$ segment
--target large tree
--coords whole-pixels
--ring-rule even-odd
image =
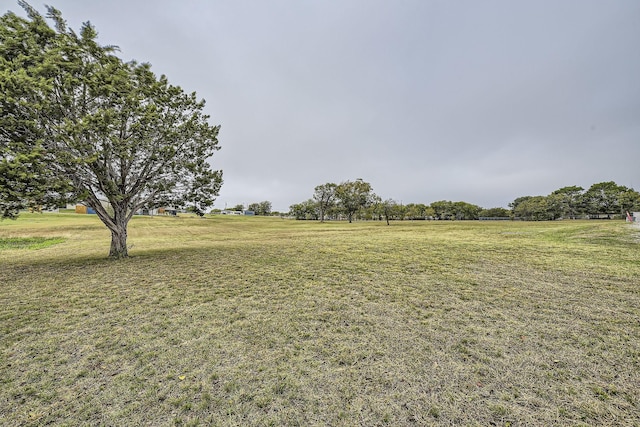
[[[455,219],[460,220],[476,220],[479,218],[479,214],[482,209],[481,207],[473,204],[462,201],[453,202],[452,206],[454,211]]]
[[[449,220],[455,216],[455,211],[452,201],[442,200],[441,201],[431,202],[430,206],[434,213],[434,217],[439,220]]]
[[[328,183],[316,186],[314,190],[313,199],[317,202],[318,208],[320,215],[320,221],[324,223],[325,216],[328,211],[335,205],[336,201],[336,191],[337,185],[333,183]]]
[[[620,203],[620,196],[628,192],[629,188],[619,185],[612,181],[593,184],[583,195],[586,208],[590,214],[623,214],[624,210]]]
[[[395,219],[399,214],[399,209],[400,205],[396,201],[392,199],[387,199],[381,203],[380,207],[381,207],[382,214],[384,217],[387,225],[390,225],[390,219]]]
[[[165,76],[156,77],[148,64],[126,63],[114,54],[115,48],[97,44],[97,33],[90,23],[83,24],[79,34],[68,28],[59,11],[49,7],[47,16],[54,22],[54,28],[49,27],[45,19],[28,4],[21,2],[28,15],[28,20],[9,12],[1,18],[0,49],[3,54],[0,72],[2,123],[0,162],[6,170],[10,164],[29,173],[15,173],[25,189],[12,197],[22,199],[10,205],[14,210],[28,203],[38,203],[54,196],[69,196],[90,206],[111,232],[110,257],[128,257],[127,230],[129,220],[138,209],[162,206],[187,207],[200,214],[214,202],[222,183],[222,173],[212,169],[208,160],[219,147],[217,138],[220,126],[211,126],[204,111],[204,102],[197,99],[195,93],[187,94],[179,87],[170,85]],[[0,181],[0,198],[5,196],[7,183]]]
[[[373,194],[371,185],[361,179],[357,179],[356,181],[347,181],[343,182],[336,187],[336,195],[340,208],[347,217],[350,224],[356,212],[365,207],[371,202]]]
[[[267,216],[272,214],[272,203],[269,201],[263,201],[259,203],[261,215]]]
[[[632,212],[640,210],[640,193],[632,189],[627,189],[629,190],[619,193],[619,203],[621,208],[623,212]]]
[[[567,186],[554,191],[550,196],[553,196],[554,202],[559,204],[560,208],[560,217],[574,219],[583,211],[583,199],[582,197],[584,190],[581,186]]]

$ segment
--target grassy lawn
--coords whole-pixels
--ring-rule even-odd
[[[107,259],[110,234],[94,216],[69,214],[26,214],[16,221],[0,221],[0,425],[273,425],[392,426],[415,425],[640,425],[640,230],[617,221],[511,222],[403,222],[319,223],[255,217],[171,218],[133,218],[129,231],[130,259],[116,262]]]

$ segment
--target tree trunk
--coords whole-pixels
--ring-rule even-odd
[[[124,202],[121,204],[112,204],[113,215],[108,221],[104,221],[111,232],[111,243],[109,255],[110,258],[119,259],[128,257],[127,236],[127,229],[129,218],[127,206]]]
[[[128,257],[127,238],[127,231],[126,226],[122,227],[119,227],[115,230],[111,230],[111,244],[110,248],[109,257],[117,259],[124,258]]]

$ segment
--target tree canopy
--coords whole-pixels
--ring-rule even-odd
[[[45,106],[43,95],[52,90],[51,81],[55,78],[56,64],[47,53],[55,49],[55,31],[48,26],[42,17],[26,4],[22,4],[31,19],[26,20],[10,12],[0,17],[0,209],[2,218],[15,218],[20,209],[51,204],[64,197],[71,189],[69,180],[56,174],[52,168],[48,167],[51,157],[46,151],[44,145],[46,134],[42,119],[47,118],[52,121],[54,112]]]
[[[272,210],[272,205],[270,201],[263,201],[261,202],[256,202],[249,204],[247,209],[250,211],[253,211],[256,215],[260,215],[267,216],[271,214]]]
[[[336,200],[336,191],[337,185],[333,183],[326,183],[326,184],[315,186],[313,198],[317,203],[320,214],[320,221],[323,222],[326,214],[331,208],[335,206]]]
[[[68,28],[59,10],[49,7],[47,17],[55,23],[52,29],[40,14],[25,2],[19,2],[29,15],[27,20],[9,12],[0,19],[0,106],[2,113],[0,140],[0,167],[3,173],[0,183],[0,206],[5,217],[12,217],[25,206],[67,200],[81,201],[93,209],[112,234],[110,257],[127,257],[127,224],[138,209],[166,206],[187,207],[199,214],[212,205],[222,184],[222,172],[212,169],[209,160],[219,146],[217,137],[220,128],[209,124],[209,117],[203,111],[204,101],[170,84],[164,75],[157,77],[151,70],[150,65],[124,61],[115,55],[116,47],[98,45],[96,29],[89,23],[82,24],[79,34]]]
[[[335,195],[337,199],[339,207],[346,216],[349,222],[352,222],[353,216],[357,211],[367,206],[371,202],[373,193],[371,185],[361,179],[358,179],[354,181],[345,181],[335,187]]]

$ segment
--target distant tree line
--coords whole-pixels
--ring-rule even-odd
[[[225,208],[225,211],[233,211],[242,212],[251,211],[256,215],[260,215],[267,216],[277,214],[277,213],[272,211],[272,203],[269,201],[264,201],[258,202],[251,203],[247,205],[246,210],[244,204],[238,204],[234,206],[229,209]],[[223,212],[220,209],[214,209],[210,212],[216,214]]]
[[[519,197],[509,204],[510,210],[502,207],[486,208],[462,201],[455,202],[444,200],[433,202],[429,204],[416,203],[402,204],[393,199],[383,199],[374,193],[371,185],[361,179],[346,181],[339,184],[329,183],[316,186],[312,198],[290,206],[289,215],[299,220],[320,220],[318,221],[345,219],[351,222],[355,219],[360,220],[384,220],[388,223],[392,220],[455,220],[506,219],[539,220],[572,219],[590,217],[612,217],[623,215],[627,211],[640,210],[640,193],[632,189],[609,182],[595,184],[585,191],[582,187],[574,186],[560,188],[547,196],[527,196]]]
[[[526,220],[541,220],[572,219],[588,217],[611,218],[624,215],[628,211],[640,211],[640,193],[632,189],[617,184],[612,181],[593,184],[586,192],[583,187],[575,186],[563,187],[546,196],[529,196],[519,197],[509,204],[513,216]]]
[[[371,184],[360,179],[353,181],[346,181],[339,184],[329,183],[316,186],[312,198],[290,206],[290,215],[297,219],[304,220],[346,219],[351,223],[354,219],[381,220],[389,221],[394,220],[456,219],[460,220],[477,219],[482,215],[501,216],[509,216],[509,211],[502,208],[494,208],[490,210],[486,210],[479,206],[464,202],[438,201],[429,205],[417,203],[403,204],[393,199],[383,199],[373,192]]]

